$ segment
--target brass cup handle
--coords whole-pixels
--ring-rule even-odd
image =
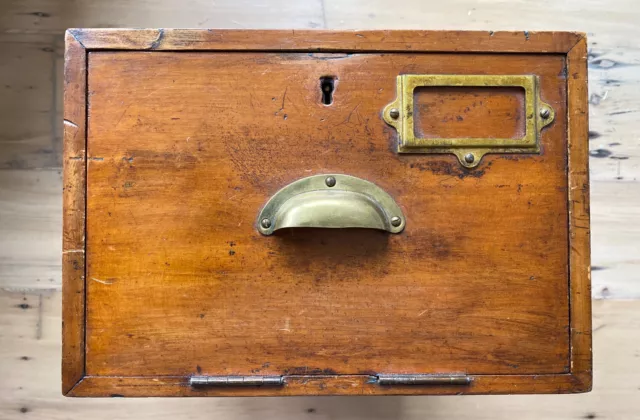
[[[285,228],[311,227],[316,228],[366,228],[382,230],[398,234],[405,228],[405,217],[393,198],[378,186],[368,181],[348,175],[337,174],[335,175],[317,175],[300,179],[286,186],[273,195],[260,212],[257,221],[258,230],[264,235],[271,235],[274,231]]]

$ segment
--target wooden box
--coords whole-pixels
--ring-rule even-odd
[[[567,393],[592,389],[586,39],[582,33],[363,31],[128,30],[82,29],[66,32],[64,151],[63,343],[62,390],[68,396],[189,396]]]

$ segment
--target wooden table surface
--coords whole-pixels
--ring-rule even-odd
[[[228,418],[330,419],[467,418],[640,418],[640,131],[636,128],[640,109],[640,10],[634,0],[558,0],[554,2],[517,0],[451,0],[444,2],[409,0],[402,2],[347,0],[284,1],[230,0],[180,2],[176,0],[102,1],[4,0],[0,5],[0,412],[0,419],[29,418],[68,419],[95,418]],[[365,29],[577,30],[589,33],[591,189],[594,317],[594,391],[588,394],[561,396],[421,397],[323,397],[247,399],[66,399],[60,395],[60,309],[62,76],[63,30],[69,27],[310,28]]]

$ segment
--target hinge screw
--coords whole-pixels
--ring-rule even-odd
[[[331,176],[330,176],[326,178],[325,182],[328,187],[332,187],[336,185],[336,181],[335,177]]]
[[[545,119],[549,118],[551,114],[549,109],[547,108],[542,108],[540,112],[540,116],[544,119]]]
[[[392,226],[397,227],[401,225],[401,221],[400,217],[395,216],[391,218],[391,222]]]
[[[471,153],[469,153],[464,156],[464,158],[465,162],[470,164],[474,162],[475,158],[475,156]]]
[[[389,113],[390,117],[394,119],[397,119],[399,117],[400,113],[398,109],[396,108],[392,108]]]
[[[271,227],[271,220],[267,218],[265,218],[261,220],[261,226],[265,229],[267,229]]]

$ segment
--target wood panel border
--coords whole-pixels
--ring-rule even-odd
[[[581,33],[571,32],[558,32],[454,31],[373,30],[359,31],[303,30],[247,30],[183,29],[68,29],[85,48],[93,50],[124,50],[201,51],[281,51],[366,52],[441,52],[560,53],[565,54],[585,36]]]
[[[569,222],[569,254],[570,343],[571,361],[570,370],[572,374],[580,376],[584,387],[583,391],[590,391],[592,386],[592,324],[591,291],[590,226],[588,119],[587,52],[586,38],[582,38],[567,54],[566,64],[567,68],[568,116],[568,196]]]
[[[568,32],[404,31],[222,30],[156,29],[71,29],[66,32],[64,99],[63,279],[62,392],[69,396],[164,396],[395,395],[570,393],[590,391],[592,386],[588,141],[587,47],[585,34]],[[371,377],[367,375],[311,376],[287,376],[284,388],[192,389],[184,377],[101,377],[85,375],[85,272],[87,71],[88,52],[102,50],[215,51],[395,52],[514,53],[561,54],[566,56],[568,116],[568,205],[569,211],[570,373],[550,375],[475,375],[471,385],[464,387],[384,387],[370,383]]]
[[[87,51],[68,31],[65,35],[64,102],[63,187],[62,304],[62,393],[66,394],[84,377],[85,371],[85,222],[86,204],[86,127]]]
[[[573,393],[584,385],[579,377],[569,374],[558,374],[554,375],[475,375],[470,386],[382,386],[371,382],[372,377],[367,375],[343,375],[285,376],[285,387],[214,387],[194,388],[189,386],[187,378],[179,377],[109,377],[87,376],[72,390],[69,396],[134,397],[164,397],[168,396],[181,397],[244,396],[299,396],[342,395],[422,395],[527,394],[550,393]]]

